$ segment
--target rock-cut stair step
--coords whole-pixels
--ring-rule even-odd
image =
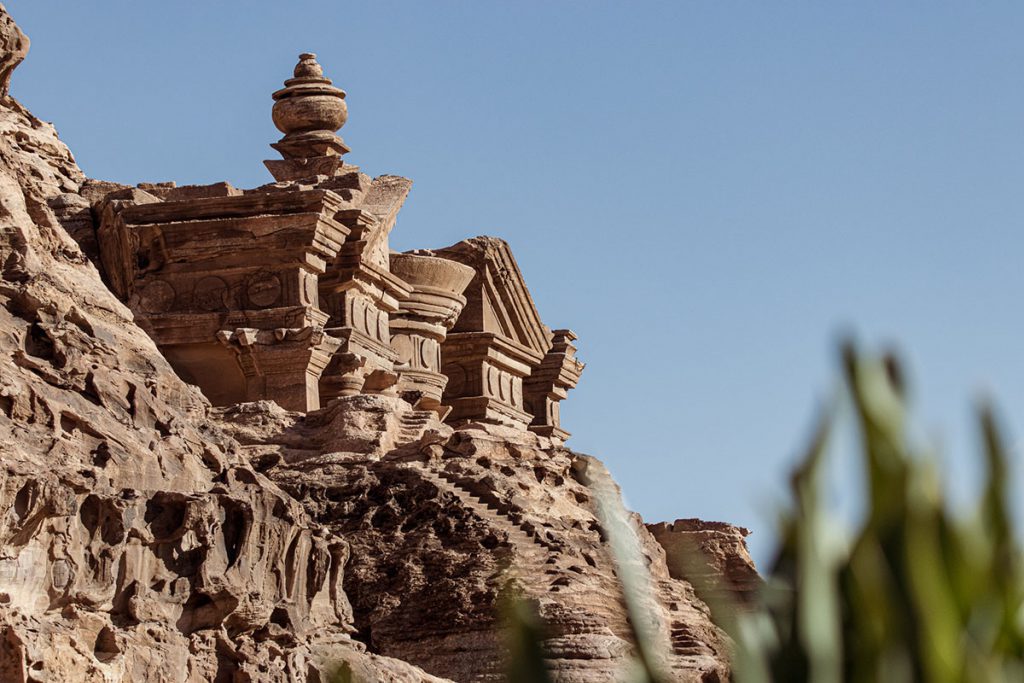
[[[538,543],[532,535],[528,534],[504,514],[490,507],[477,495],[452,481],[453,474],[442,471],[438,472],[424,468],[416,468],[421,475],[440,489],[456,495],[464,505],[479,517],[487,521],[494,527],[505,531],[520,557],[530,569],[539,573],[545,564],[553,564],[557,562],[547,549]]]
[[[516,527],[536,544],[542,547],[550,553],[557,555],[562,550],[557,544],[545,539],[537,528],[528,522],[515,521],[508,513],[510,508],[504,503],[495,499],[486,500],[472,489],[476,482],[472,478],[462,476],[446,471],[442,471],[437,474],[452,485],[452,486],[484,504],[498,515],[507,523]]]
[[[433,419],[434,415],[431,411],[418,411],[414,410],[402,414],[399,419],[399,426],[398,443],[401,445],[414,442],[419,440]]]

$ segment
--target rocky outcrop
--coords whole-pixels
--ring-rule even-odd
[[[173,202],[197,197],[225,210],[251,201],[230,186],[131,188],[85,178],[52,126],[36,119],[6,93],[10,75],[29,43],[0,5],[0,457],[0,681],[324,681],[338,672],[356,681],[500,681],[504,649],[496,615],[505,590],[532,601],[546,622],[545,644],[556,681],[615,681],[633,647],[616,573],[589,483],[600,463],[563,447],[555,413],[545,432],[462,419],[446,425],[438,397],[444,386],[433,355],[420,368],[401,358],[389,361],[408,385],[375,394],[340,392],[322,407],[298,400],[304,411],[285,410],[273,401],[224,402],[215,409],[199,389],[181,379],[129,310],[107,287],[124,273],[101,275],[97,228],[104,221],[151,219]],[[653,535],[632,517],[655,590],[648,611],[666,643],[665,665],[676,680],[723,680],[728,674],[723,638],[688,582],[672,569],[672,546],[659,526]],[[579,374],[568,331],[550,331],[531,319],[507,329],[536,335],[538,363],[552,337],[550,375],[532,377],[540,399],[556,402]],[[392,310],[417,344],[443,343],[449,322],[429,308],[430,296],[455,301],[461,294],[431,289],[424,275]],[[295,190],[289,176],[342,162],[310,154],[343,144],[333,138],[285,133],[280,144],[301,156],[276,165],[278,206]],[[738,553],[726,530],[710,544],[726,559],[714,568],[735,583]],[[492,296],[519,303],[507,278],[496,285],[483,283],[467,298]],[[388,254],[368,243],[362,268],[377,274]],[[395,202],[374,201],[376,221],[393,223]],[[295,75],[321,83],[310,55]],[[378,368],[357,377],[367,386],[387,372]],[[406,192],[408,180],[372,182]],[[117,202],[134,207],[126,219]],[[159,211],[137,207],[164,202]]]
[[[343,587],[352,602],[356,634],[372,651],[408,661],[436,674],[459,681],[502,681],[503,644],[496,620],[502,591],[511,589],[535,604],[548,629],[545,644],[556,681],[614,681],[631,650],[631,633],[621,601],[617,575],[595,507],[587,471],[600,466],[595,460],[552,445],[529,431],[478,423],[455,431],[432,430],[378,458],[349,453],[310,453],[307,461],[288,443],[281,443],[266,406],[253,405],[235,412],[234,431],[248,444],[242,449],[271,464],[263,472],[305,506],[309,514],[351,545]],[[658,595],[649,608],[672,648],[664,664],[683,681],[727,675],[722,639],[690,585],[669,575],[663,550],[636,517],[634,521]],[[389,408],[386,397],[362,397],[361,405],[349,404],[347,416],[367,426],[361,442],[382,442],[376,427],[358,416],[376,402]],[[261,443],[257,436],[263,428],[267,438]],[[281,455],[268,458],[268,447]]]
[[[341,585],[349,545],[307,516],[301,504],[251,468],[233,440],[217,428],[208,402],[195,387],[182,383],[125,307],[108,291],[95,268],[61,223],[61,217],[81,228],[90,186],[51,126],[38,120],[7,96],[0,104],[0,452],[0,672],[3,681],[132,680],[306,680],[347,662],[351,671],[374,672],[375,680],[436,680],[410,666],[367,654],[363,645],[351,639],[351,608]],[[12,68],[23,58],[28,42],[0,7],[0,46],[4,92]]]
[[[668,569],[672,577],[690,582],[697,586],[702,597],[714,603],[748,605],[753,603],[763,582],[750,556],[745,539],[751,531],[723,522],[711,522],[690,518],[668,523],[647,524],[647,529],[665,550]]]

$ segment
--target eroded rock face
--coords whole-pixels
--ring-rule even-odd
[[[647,524],[647,528],[660,545],[664,548],[669,572],[675,578],[691,581],[699,587],[701,595],[709,600],[748,606],[756,600],[762,581],[749,554],[745,538],[750,530],[723,522],[711,522],[690,518],[668,523]]]
[[[307,512],[349,542],[352,552],[343,583],[353,605],[354,625],[371,650],[404,660],[456,681],[500,681],[503,646],[495,619],[502,591],[509,585],[536,606],[548,629],[545,644],[556,681],[616,681],[631,650],[630,632],[619,596],[618,578],[594,506],[587,470],[604,469],[596,460],[550,444],[535,434],[513,428],[479,424],[454,431],[446,440],[434,432],[383,457],[362,462],[318,460],[315,469],[281,457],[265,474],[306,505]],[[634,521],[657,595],[648,609],[662,625],[667,667],[680,680],[715,680],[727,676],[722,638],[689,584],[669,575],[663,550],[636,517]]]
[[[435,404],[388,393],[349,395],[344,391],[320,409],[287,411],[272,401],[235,402],[215,408],[196,387],[183,381],[101,277],[96,208],[206,198],[233,207],[241,192],[229,187],[128,187],[86,179],[55,131],[5,94],[11,71],[26,54],[28,41],[0,5],[0,614],[0,681],[323,681],[340,669],[357,681],[499,681],[504,650],[495,615],[502,591],[510,587],[534,603],[547,624],[546,645],[555,679],[565,681],[615,681],[632,648],[617,579],[588,483],[601,464],[560,446],[559,434],[464,420],[454,429]],[[662,546],[635,516],[635,526],[656,591],[648,611],[663,627],[667,666],[676,680],[722,680],[728,676],[723,638],[689,584],[672,571]],[[393,223],[398,200],[374,199],[374,186],[404,197],[409,181],[386,179],[365,189],[377,221]],[[362,245],[366,269],[387,258],[386,246]],[[290,141],[316,150],[335,143],[323,135]],[[549,382],[555,389],[564,359],[557,359]],[[276,170],[299,174],[308,162]],[[443,329],[416,332],[443,339]],[[326,153],[319,165],[341,163]],[[355,190],[336,188],[347,202]],[[283,180],[274,192],[295,190]]]
[[[351,639],[351,608],[342,588],[348,544],[308,518],[301,504],[253,469],[211,417],[209,403],[196,388],[181,381],[125,308],[109,291],[60,219],[83,222],[89,185],[54,130],[6,96],[0,105],[0,472],[0,677],[10,681],[125,680],[305,680],[341,662],[381,680],[432,680],[411,666],[364,654],[365,647]],[[28,42],[0,7],[0,45],[4,87]]]

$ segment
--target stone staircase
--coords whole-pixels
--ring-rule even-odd
[[[475,492],[476,482],[470,477],[462,476],[453,472],[443,470],[436,473],[439,477],[443,479],[460,494],[483,506],[500,520],[499,526],[511,525],[533,543],[554,555],[560,554],[562,549],[561,544],[547,538],[533,525],[518,518],[517,514],[509,514],[512,508],[489,492]]]
[[[424,468],[417,468],[417,472],[425,479],[429,481],[439,489],[454,494],[464,506],[472,511],[480,518],[490,523],[494,527],[505,531],[509,537],[505,545],[515,550],[520,559],[527,560],[532,564],[544,566],[557,564],[557,558],[550,556],[549,550],[533,534],[529,533],[507,515],[507,507],[493,500],[489,501],[468,489],[464,483],[456,483],[460,479],[458,475],[445,471],[436,471]]]
[[[516,568],[538,586],[543,585],[537,578],[544,575],[548,592],[587,594],[599,588],[592,583],[584,581],[572,556],[562,552],[562,544],[547,537],[535,526],[520,519],[518,513],[489,491],[480,491],[478,483],[470,477],[446,470],[436,471],[418,467],[419,472],[441,490],[447,491],[457,496],[463,505],[496,528],[506,531],[509,540],[504,543],[516,553]],[[678,658],[673,666],[686,668],[692,662],[707,658],[709,652],[700,635],[692,631],[691,624],[697,621],[691,613],[695,611],[681,586],[669,580],[660,580],[652,585],[650,597],[664,607],[672,652]],[[606,602],[583,601],[587,609],[600,618],[617,635],[628,638],[631,631],[624,609],[607,606]],[[589,567],[584,570],[594,578],[599,577],[610,583],[617,584],[618,580],[614,570],[609,567]],[[654,604],[648,609],[658,609]]]
[[[607,606],[603,600],[586,599],[587,594],[592,595],[600,586],[585,580],[581,573],[586,572],[593,579],[602,578],[607,582],[609,575],[606,571],[594,568],[581,569],[576,559],[562,551],[561,544],[547,537],[530,523],[515,518],[519,516],[506,504],[487,492],[477,493],[474,480],[450,471],[437,471],[417,466],[417,472],[441,490],[454,494],[464,506],[493,527],[505,531],[509,539],[503,543],[515,553],[515,568],[521,576],[528,579],[530,584],[548,592],[581,595],[580,605],[602,619],[610,630],[621,637],[628,637],[630,631],[624,610]],[[613,572],[609,577],[615,581]]]
[[[700,622],[692,612],[698,611],[692,606],[689,598],[678,584],[672,581],[660,580],[656,586],[659,600],[666,607],[670,646],[676,658],[672,667],[683,670],[690,670],[714,655],[708,648],[700,634],[693,631],[691,624]]]
[[[412,410],[402,414],[399,418],[400,424],[397,445],[403,445],[416,442],[420,439],[431,422],[435,419],[436,415],[433,411],[416,410]]]

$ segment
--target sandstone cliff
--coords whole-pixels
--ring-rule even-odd
[[[138,680],[157,681],[317,681],[340,665],[364,681],[500,681],[502,641],[494,618],[498,595],[510,576],[545,617],[551,665],[559,681],[613,681],[631,648],[613,567],[586,481],[598,463],[531,433],[481,423],[452,428],[397,397],[360,395],[340,398],[311,413],[288,412],[268,401],[213,408],[197,388],[181,380],[96,269],[95,203],[121,186],[86,179],[51,125],[39,121],[7,94],[11,72],[27,53],[28,41],[0,5],[0,405],[0,681]],[[720,680],[727,676],[723,640],[690,585],[672,574],[661,547],[636,518],[658,599],[650,607],[672,647],[666,662],[678,680]]]

